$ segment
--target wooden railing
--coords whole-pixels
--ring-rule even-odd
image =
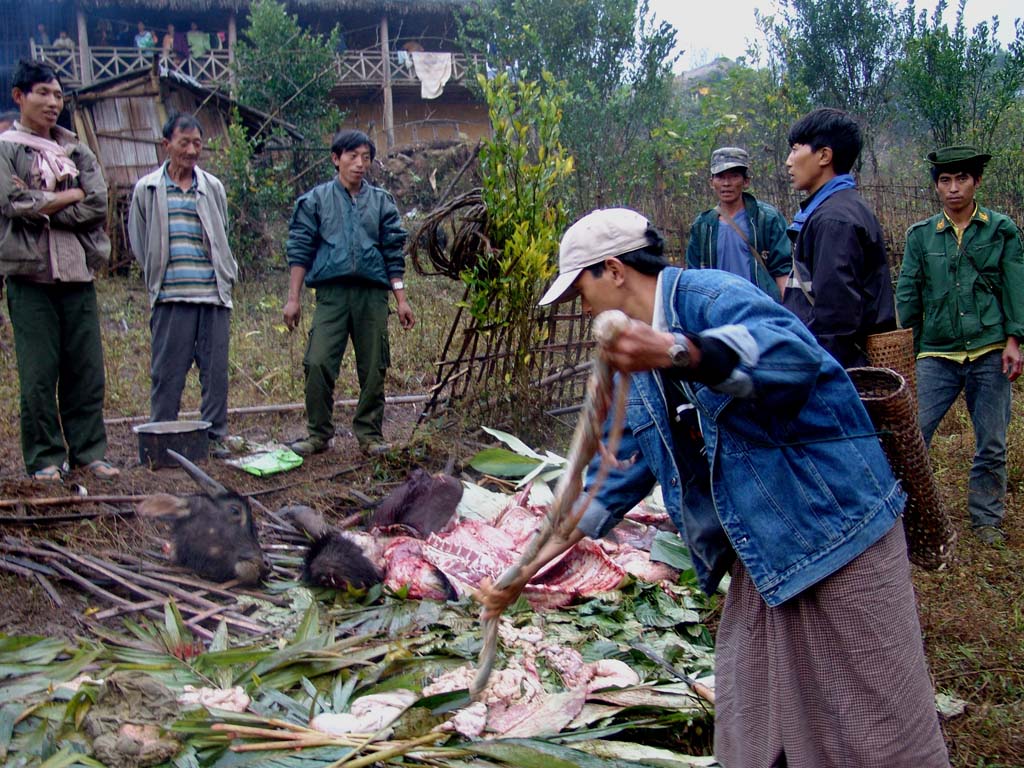
[[[382,86],[384,80],[383,58],[380,51],[376,50],[345,51],[336,57],[336,75],[338,85]],[[392,52],[389,63],[391,85],[419,85],[411,59],[402,56],[397,52]],[[484,57],[479,55],[467,55],[456,53],[453,56],[452,76],[450,82],[462,83],[468,74],[484,66]]]
[[[212,50],[198,58],[178,58],[175,54],[164,55],[160,49],[143,49],[121,46],[91,47],[88,62],[88,72],[83,76],[80,50],[70,50],[31,43],[32,55],[35,60],[46,62],[54,67],[66,87],[75,88],[131,71],[149,67],[155,57],[160,61],[161,71],[174,71],[193,78],[205,86],[227,87],[231,78],[229,51],[225,49]],[[379,50],[344,51],[336,56],[335,71],[338,85],[382,86],[384,82],[383,58]],[[389,64],[392,85],[418,85],[418,81],[410,58],[401,57],[397,52],[391,54]],[[484,57],[476,55],[457,54],[453,55],[453,68],[451,82],[462,83],[470,73],[484,66]]]
[[[56,69],[64,85],[73,88],[151,66],[155,57],[160,63],[161,71],[174,71],[193,78],[204,85],[215,87],[228,87],[231,75],[229,51],[225,49],[211,50],[199,57],[180,58],[173,54],[165,55],[158,49],[141,49],[134,47],[116,46],[90,47],[87,76],[83,76],[81,54],[77,49],[72,51],[51,46],[42,46],[32,43],[32,55],[35,60],[46,62]]]

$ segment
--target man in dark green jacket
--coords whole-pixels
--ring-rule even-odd
[[[786,232],[787,222],[776,208],[758,200],[746,190],[750,185],[748,152],[737,147],[724,147],[715,150],[712,156],[710,185],[719,201],[717,206],[700,214],[691,227],[686,256],[687,268],[715,268],[734,273],[752,282],[779,302],[791,269],[791,244]]]
[[[1024,252],[1020,230],[1009,217],[977,205],[974,194],[981,184],[984,167],[991,156],[968,146],[951,146],[931,152],[927,157],[943,211],[910,227],[896,293],[898,313],[903,326],[913,328],[917,353],[919,417],[926,443],[962,390],[975,430],[976,451],[969,479],[968,508],[976,534],[987,543],[1001,543],[1006,485],[1006,437],[1011,411],[1011,384],[1022,372],[1022,357],[1019,343],[1024,334]]]
[[[301,316],[300,296],[303,283],[316,290],[316,306],[304,361],[308,437],[291,445],[298,454],[307,455],[324,451],[335,432],[332,419],[334,386],[349,337],[355,352],[360,394],[353,421],[353,431],[363,451],[369,454],[385,453],[390,447],[383,440],[384,380],[390,361],[387,324],[390,292],[395,297],[400,325],[408,331],[415,325],[414,315],[405,295],[403,246],[407,237],[392,195],[363,180],[375,156],[375,146],[365,133],[350,130],[338,133],[332,142],[331,156],[338,173],[333,180],[319,185],[298,199],[290,224],[286,249],[290,272],[289,290],[283,318],[289,329],[295,329]]]

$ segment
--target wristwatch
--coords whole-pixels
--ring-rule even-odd
[[[688,341],[687,337],[681,334],[673,334],[674,342],[668,351],[673,368],[689,368],[691,359]]]
[[[404,290],[404,280],[398,280],[393,282],[392,282],[391,286],[392,290]]]

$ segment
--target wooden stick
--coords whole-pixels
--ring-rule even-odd
[[[133,604],[106,609],[93,615],[92,618],[97,621],[101,621],[121,615],[137,612],[160,607],[166,602],[166,598],[161,598]]]
[[[450,182],[440,196],[435,204],[435,209],[440,207],[447,199],[459,181],[472,164],[478,157],[482,147],[482,141],[478,141],[470,155]],[[417,237],[419,233],[417,230]]]
[[[211,726],[212,730],[232,734],[237,737],[247,736],[262,737],[278,742],[286,742],[290,743],[313,740],[327,740],[332,742],[350,740],[354,742],[374,735],[370,733],[352,733],[341,736],[320,731],[310,728],[292,726],[286,729],[279,728],[275,729],[238,725],[227,723],[216,723]]]
[[[271,741],[239,744],[230,746],[231,751],[238,752],[284,750],[299,750],[305,748],[335,745],[348,746],[340,744],[336,738],[324,734],[325,738],[299,740]]]
[[[211,608],[205,611],[198,613],[189,619],[185,621],[185,625],[191,628],[195,628],[198,623],[230,609],[228,605],[219,606],[221,605]]]
[[[11,562],[5,558],[0,558],[0,569],[6,570],[26,578],[31,578],[36,575],[35,572],[21,565]]]
[[[267,723],[277,728],[291,730],[299,732],[303,732],[311,730],[307,727],[275,718],[268,719]]]
[[[33,560],[16,557],[0,557],[0,562],[8,562],[15,566],[26,570],[26,575],[32,575],[33,572],[49,576],[55,576],[56,574],[52,568]],[[5,550],[14,552],[14,549],[10,549],[5,546]]]
[[[305,403],[287,403],[256,406],[233,407],[228,409],[228,415],[278,413],[305,410]],[[385,400],[386,404],[412,404],[424,402],[430,397],[425,394],[411,395],[387,396]],[[119,425],[149,422],[150,416],[130,416],[128,417],[117,417],[103,420],[105,425]],[[358,399],[339,399],[333,404],[337,407],[356,407]],[[199,411],[187,411],[179,413],[179,418],[193,418],[201,416]]]
[[[624,429],[626,396],[629,385],[628,374],[622,374],[616,388],[611,367],[598,354],[594,356],[584,406],[571,442],[565,470],[559,478],[552,501],[539,529],[530,540],[514,565],[508,568],[494,583],[494,590],[505,590],[520,580],[522,571],[532,564],[546,543],[555,535],[563,539],[568,537],[576,527],[588,504],[601,486],[609,469],[609,458],[615,455]],[[471,697],[478,698],[486,686],[496,657],[500,611],[487,617],[485,609],[481,609],[483,641],[479,655],[477,673],[469,688]],[[582,491],[583,472],[590,460],[601,446],[602,430],[605,414],[601,412],[606,401],[614,410],[607,448],[601,451],[602,459],[589,491],[578,507],[573,506]],[[593,335],[602,343],[608,343],[631,322],[625,315],[615,309],[603,313],[594,320]]]
[[[36,579],[55,605],[59,607],[63,607],[64,603],[59,594],[47,578],[43,574],[36,572],[34,575]]]
[[[157,570],[161,572],[161,576],[164,580],[184,586],[193,588],[192,594],[203,596],[207,593],[236,599],[239,594],[249,595],[270,603],[280,606],[288,606],[292,603],[289,599],[242,588],[232,587],[238,582],[234,580],[217,585],[187,575],[188,571],[178,566],[158,565],[126,553],[104,553],[128,564],[146,568],[150,572]]]
[[[149,498],[145,495],[111,495],[107,496],[72,496],[29,498],[23,498],[0,500],[0,509],[9,509],[24,506],[44,507],[63,506],[76,506],[88,504],[137,504]],[[41,522],[54,521],[56,517],[27,518],[23,517],[1,517],[0,523],[11,523],[15,524],[37,521]],[[87,519],[105,515],[135,515],[134,510],[127,512],[102,512],[92,513],[76,516],[66,516],[68,520]]]
[[[374,763],[383,761],[406,754],[419,746],[434,743],[440,739],[447,738],[448,734],[435,731],[404,742],[395,743],[395,745],[355,760],[350,759],[355,753],[351,753],[333,764],[330,768],[345,765],[349,768],[366,768]]]
[[[295,740],[306,739],[311,735],[324,736],[323,732],[316,731],[307,727],[300,730],[288,730],[264,728],[252,726],[238,725],[227,723],[215,723],[210,728],[215,731],[232,733],[237,736],[260,736],[280,740],[286,739]]]
[[[142,595],[148,599],[156,599],[157,595],[139,585],[148,585],[165,590],[168,595],[177,598],[180,603],[179,608],[190,613],[199,613],[196,609],[187,604],[193,603],[203,609],[219,608],[219,605],[197,595],[174,587],[160,580],[136,572],[126,571],[113,563],[103,562],[91,557],[78,555],[53,542],[45,542],[43,546],[47,546],[117,582],[128,589]],[[251,622],[235,614],[228,614],[223,617],[228,623],[251,632],[263,633],[266,628]]]
[[[74,571],[62,563],[56,562],[51,562],[51,565],[63,575],[76,583],[87,591],[93,594],[115,603],[130,606],[134,604],[131,601],[101,588],[97,586]]]

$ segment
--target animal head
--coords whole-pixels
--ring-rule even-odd
[[[383,578],[379,570],[365,555],[359,546],[337,531],[331,531],[324,534],[312,543],[305,558],[302,576],[304,583],[340,589],[350,586],[356,588],[366,588],[382,582]]]
[[[370,528],[384,528],[392,526],[403,526],[409,529],[416,535],[424,538],[432,533],[441,532],[451,524],[463,492],[463,486],[459,480],[445,473],[432,475],[421,469],[415,469],[408,478],[381,502],[370,521]]]
[[[168,455],[175,459],[199,486],[202,493],[183,498],[163,493],[152,495],[138,506],[139,515],[162,520],[170,526],[175,561],[206,579],[222,582],[237,578],[241,584],[257,584],[269,571],[269,565],[260,547],[251,509],[247,500],[210,477],[189,460],[173,451],[168,450]]]
[[[351,540],[344,534],[329,527],[320,512],[308,506],[296,505],[281,508],[278,512],[283,517],[292,521],[298,529],[308,534],[313,540],[305,557],[301,580],[310,585],[342,589],[347,587],[366,588],[381,582],[383,578],[379,570],[357,543]]]

